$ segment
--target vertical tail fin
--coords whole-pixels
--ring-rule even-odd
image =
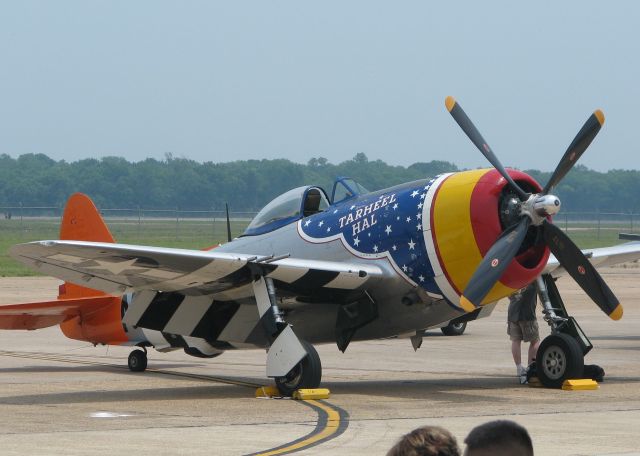
[[[81,193],[74,193],[69,199],[66,205],[61,222],[60,235],[60,240],[71,240],[114,243],[115,241],[112,235],[93,202],[89,197]],[[59,299],[64,299],[86,297],[105,296],[103,292],[66,282],[59,287]]]

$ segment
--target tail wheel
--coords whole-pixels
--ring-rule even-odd
[[[467,324],[466,322],[461,322],[455,323],[451,322],[446,326],[441,328],[442,333],[447,336],[457,336],[461,335],[465,332]]]
[[[581,378],[584,370],[584,356],[579,344],[574,338],[566,334],[558,333],[546,337],[541,343],[537,353],[536,366],[536,372],[541,383],[545,386],[551,388],[560,388],[566,379]]]
[[[291,396],[296,390],[304,388],[316,388],[320,385],[322,373],[321,361],[317,352],[313,346],[307,342],[301,341],[302,344],[307,354],[285,377],[276,377],[275,382],[278,389],[283,396]]]
[[[147,356],[145,352],[141,350],[134,350],[129,354],[128,361],[128,366],[131,372],[142,372],[146,369],[147,365]]]

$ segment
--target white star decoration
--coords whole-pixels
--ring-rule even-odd
[[[403,265],[402,268],[404,272],[407,272],[408,269],[406,265]]]
[[[120,274],[126,270],[147,270],[150,268],[146,268],[132,265],[138,260],[136,258],[129,260],[124,260],[120,262],[113,262],[101,260],[93,260],[99,265],[93,266],[89,266],[85,269],[92,269],[105,270],[110,272],[111,274],[116,275]]]
[[[397,250],[397,246],[395,244],[392,246],[392,250],[395,251]]]
[[[309,226],[309,225],[311,222],[311,220],[307,220],[304,225],[305,227]]]
[[[350,207],[350,210],[356,209],[354,208],[357,206],[353,205]]]
[[[378,252],[378,250],[379,250],[377,245],[373,245],[375,246],[373,248],[374,252]]]
[[[416,197],[414,196],[416,196],[420,193],[416,190],[415,190],[411,193],[411,197],[414,198]]]
[[[421,230],[422,228],[422,224],[418,224],[416,228],[418,229],[416,230]]]
[[[421,215],[419,212],[416,216],[416,219],[419,220],[421,219]]]
[[[331,231],[331,227],[328,227],[327,230],[327,232],[330,232]]]
[[[360,241],[358,237],[357,237],[353,239],[354,245],[357,247],[359,245]]]
[[[421,203],[417,205],[418,209],[421,209],[423,207],[423,203],[421,201]]]
[[[320,221],[318,225],[318,227],[323,227],[321,226],[325,223],[322,221]]]
[[[392,210],[396,210],[398,206],[398,205],[399,204],[395,203],[392,208],[394,209]]]
[[[391,226],[389,225],[387,225],[385,231],[388,236],[392,231]]]
[[[411,221],[411,217],[410,216],[406,218],[406,221],[409,222]]]
[[[409,243],[408,244],[410,250],[414,250],[415,248],[416,243],[411,239]]]
[[[424,282],[425,279],[424,276],[420,275],[419,278],[420,282]]]

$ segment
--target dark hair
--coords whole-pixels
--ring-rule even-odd
[[[460,451],[456,439],[450,432],[443,428],[436,426],[425,426],[416,429],[402,437],[388,452],[386,456],[460,456]]]
[[[498,420],[485,423],[474,428],[469,434],[464,441],[467,445],[467,454],[472,455],[472,450],[492,450],[491,453],[497,456],[516,455],[533,456],[534,453],[531,439],[526,429],[520,425],[512,421],[506,420]]]

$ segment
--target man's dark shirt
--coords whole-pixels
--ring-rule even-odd
[[[532,321],[536,320],[535,310],[537,299],[536,287],[533,283],[520,292],[516,293],[508,298],[510,301],[508,309],[508,321],[514,322],[521,321]]]

